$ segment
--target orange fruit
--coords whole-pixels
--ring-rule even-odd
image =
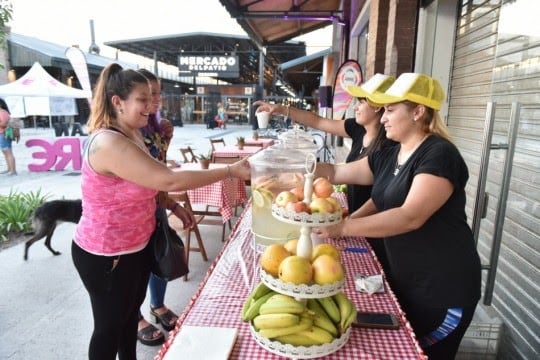
[[[299,239],[290,239],[292,240],[288,240],[284,245],[284,246],[292,255],[296,255],[296,251],[298,240]]]
[[[321,285],[333,283],[343,279],[345,275],[344,270],[342,264],[331,256],[327,254],[322,254],[315,259],[312,263],[313,273],[313,279],[315,283]]]
[[[311,260],[312,262],[318,257],[321,255],[326,254],[331,256],[336,260],[340,262],[341,260],[339,249],[333,245],[328,243],[322,243],[313,247]]]
[[[279,267],[279,279],[285,282],[290,282],[298,285],[301,284],[309,284],[312,280],[313,272],[312,267],[308,259],[297,255],[293,255],[284,259],[281,263]]]
[[[282,261],[286,258],[291,255],[287,249],[281,244],[273,244],[266,247],[261,255],[260,260],[260,265],[265,271],[273,276],[278,277],[279,271],[279,266]]]

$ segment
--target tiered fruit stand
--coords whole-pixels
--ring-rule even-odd
[[[297,255],[310,259],[312,251],[311,228],[315,227],[328,226],[339,223],[342,219],[341,212],[325,214],[318,213],[316,214],[298,213],[281,208],[272,204],[272,215],[277,219],[284,222],[301,226],[301,233],[297,247]],[[261,335],[250,325],[252,335],[258,344],[265,349],[275,354],[295,359],[313,359],[334,353],[346,344],[349,338],[351,329],[350,327],[342,334],[332,342],[320,345],[306,346],[295,346],[266,338]],[[260,276],[263,283],[276,292],[304,301],[309,298],[325,298],[336,294],[342,290],[345,282],[345,278],[334,283],[322,285],[312,284],[314,285],[286,283],[260,269]],[[316,164],[316,158],[310,154],[306,160],[306,169],[304,191],[304,200],[309,206],[312,196],[313,180]]]

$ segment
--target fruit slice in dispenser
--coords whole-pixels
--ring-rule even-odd
[[[253,200],[253,206],[261,208],[270,207],[273,201],[273,194],[271,191],[267,190],[264,188],[260,188],[253,190],[252,194]]]

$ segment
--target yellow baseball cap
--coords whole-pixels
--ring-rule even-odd
[[[367,81],[360,86],[349,86],[345,89],[349,94],[355,97],[362,98],[366,98],[372,105],[376,106],[380,106],[385,103],[379,103],[372,100],[372,95],[376,93],[382,93],[386,91],[393,83],[395,81],[395,77],[378,73],[374,75]]]
[[[389,104],[401,102],[406,100],[429,107],[436,110],[440,110],[442,103],[445,98],[445,94],[440,84],[436,79],[420,73],[403,73],[398,78],[392,85],[392,86],[383,93],[376,93],[372,95],[372,101],[382,104]]]

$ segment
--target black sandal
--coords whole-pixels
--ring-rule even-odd
[[[165,338],[164,334],[157,328],[151,324],[138,331],[137,338],[142,344],[150,346],[155,346],[160,345],[164,342]],[[156,332],[160,334],[157,337],[153,337]]]
[[[150,310],[150,315],[154,322],[154,323],[158,323],[162,325],[165,330],[170,331],[174,329],[176,324],[177,319],[178,321],[178,316],[173,312],[169,309],[165,313],[161,314],[158,314],[155,310],[157,309],[151,307]]]

